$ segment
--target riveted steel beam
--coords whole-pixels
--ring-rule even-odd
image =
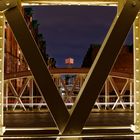
[[[5,34],[5,27],[4,29],[5,25],[5,18],[2,12],[0,12],[0,135],[3,135],[4,131],[4,126],[2,125],[4,125],[3,112],[4,100],[3,102],[4,98],[4,48],[5,38],[4,40]]]
[[[22,0],[22,5],[88,5],[103,6],[117,6],[118,2],[118,0]]]
[[[81,133],[87,118],[98,96],[101,91],[105,81],[117,57],[122,47],[124,41],[138,12],[140,8],[140,1],[138,0],[132,1],[134,0],[127,0],[124,6],[124,7],[120,13],[120,15],[117,14],[104,41],[94,61],[82,87],[80,91],[73,107],[70,113],[71,115],[65,127],[64,128],[63,134],[77,134]]]
[[[18,5],[17,4],[18,0],[1,0],[0,3],[0,11],[4,11],[14,7]]]
[[[48,70],[45,62],[34,39],[25,21],[23,16],[18,7],[14,7],[4,12],[4,14],[12,30],[15,37],[18,42],[20,47],[29,66],[34,77],[39,90],[43,95],[53,117],[60,131],[61,131],[68,119],[69,115],[69,114],[65,105],[56,87],[50,74]]]
[[[135,127],[134,132],[136,133],[140,133],[140,13],[138,13],[138,14],[133,25],[134,39],[133,38],[134,42],[134,123]]]

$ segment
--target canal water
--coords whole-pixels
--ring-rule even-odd
[[[21,130],[19,129],[28,128],[37,128],[37,129],[41,128],[52,127],[51,128],[56,126],[49,112],[28,112],[24,113],[22,112],[18,112],[16,113],[5,113],[4,116],[4,124],[6,128],[6,132],[5,132],[4,136],[6,140],[12,139],[16,139],[20,140],[21,138],[24,139],[28,139],[45,140],[43,139],[50,140],[55,139],[54,136],[58,135],[58,130],[45,130],[47,129],[41,130]],[[118,126],[129,126],[133,124],[133,112],[129,112],[123,113],[118,112],[94,113],[92,112],[89,116],[86,122],[85,127],[87,127],[91,128],[92,125],[96,129],[88,130],[83,130],[82,134],[84,138],[81,139],[86,140],[135,140],[140,140],[137,136],[137,139],[132,136],[132,131],[129,129],[119,128],[118,130]],[[109,128],[109,126],[114,126],[117,128],[112,129],[101,129],[100,125],[101,126],[106,126]],[[79,118],[81,114],[79,114]]]

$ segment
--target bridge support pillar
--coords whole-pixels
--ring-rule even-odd
[[[5,34],[4,36],[5,30],[5,19],[3,13],[0,12],[0,135],[3,135],[5,128],[4,130],[3,121],[3,108],[4,92],[4,44]],[[2,139],[4,138],[0,138],[0,140]]]
[[[33,99],[34,101],[33,96],[34,96],[33,93],[33,84],[34,86],[33,82],[33,78],[31,78],[29,82],[30,85],[29,90],[29,97],[30,95],[29,104],[30,104],[29,107],[30,110],[33,110],[33,101],[34,103]]]
[[[105,83],[105,110],[107,110],[109,106],[108,104],[109,100],[109,84],[108,77]]]
[[[133,88],[133,80],[131,78],[130,83],[130,111],[132,109],[133,105],[133,93],[134,95]]]
[[[134,132],[136,133],[140,133],[140,13],[138,13],[138,14],[133,25],[134,39],[133,37],[134,45]]]

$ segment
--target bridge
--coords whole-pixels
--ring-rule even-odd
[[[53,118],[60,132],[60,136],[69,135],[80,135],[84,126],[86,120],[94,104],[99,111],[101,108],[114,110],[118,105],[124,109],[130,109],[134,108],[134,124],[131,128],[135,135],[140,133],[140,101],[139,97],[140,89],[140,51],[139,40],[140,34],[139,25],[140,17],[139,13],[140,5],[140,0],[96,0],[69,0],[71,1],[53,0],[44,1],[38,0],[8,1],[2,0],[0,3],[0,74],[0,106],[1,104],[0,113],[0,132],[2,136],[4,132],[3,119],[3,107],[9,108],[9,104],[14,111],[19,104],[25,111],[27,107],[34,108],[33,83],[33,78],[41,94],[35,102],[39,109],[44,105],[48,107]],[[117,6],[118,10],[115,18],[96,58],[91,67],[90,70],[82,69],[84,70],[72,69],[54,69],[49,71],[39,51],[36,43],[24,20],[19,8],[22,5],[85,5],[108,6]],[[6,74],[4,79],[4,35],[5,17],[17,41],[31,70],[17,73]],[[115,61],[132,24],[133,24],[134,36],[134,76],[122,73],[109,73]],[[64,82],[63,75],[66,74],[73,74],[73,85],[70,91],[68,85]],[[19,94],[16,90],[11,80],[23,78],[25,82],[19,90]],[[124,84],[121,91],[118,85],[114,84],[116,79],[122,80]],[[29,85],[27,84],[30,83],[29,93],[28,97],[23,96],[25,91]],[[110,89],[108,89],[108,83],[110,84],[115,94],[115,96],[110,95]],[[76,89],[77,86],[79,91],[77,98],[73,97],[73,94]],[[64,89],[64,93],[58,91],[56,85]],[[68,105],[73,106],[70,112],[66,109]],[[82,115],[78,120],[77,117],[82,110]],[[129,92],[126,97],[125,94],[129,87]],[[11,90],[12,97],[8,96]],[[31,57],[30,52],[34,52]],[[40,64],[40,69],[36,66]],[[139,140],[139,135],[135,137]],[[25,47],[28,43],[29,48]],[[4,98],[4,92],[5,91],[6,95]],[[104,68],[104,72],[102,72],[102,68]],[[37,65],[33,62],[37,62]],[[106,90],[103,93],[102,90]],[[94,90],[94,96],[92,95]],[[65,101],[66,107],[64,104]],[[74,139],[78,138],[71,138]]]
[[[40,110],[42,106],[48,107],[47,106],[47,105],[43,97],[44,96],[34,95],[33,81],[33,77],[31,73],[31,71],[23,71],[21,72],[5,74],[5,104],[4,103],[6,111],[11,110],[15,111],[19,107],[25,111],[31,109],[32,111],[35,107],[36,108]],[[133,76],[130,74],[115,72],[111,72],[106,81],[103,93],[98,98],[95,104],[96,105],[98,110],[113,110],[117,108],[123,109],[127,111],[129,110],[133,110],[134,99],[133,86]],[[77,96],[79,91],[83,84],[89,70],[90,69],[78,68],[54,68],[49,70],[57,87],[63,99],[63,100],[67,106],[72,106],[75,101],[76,97]],[[12,81],[19,78],[21,79],[22,77],[23,81],[25,81],[21,87],[18,87],[18,91],[12,83]],[[65,76],[70,76],[68,77],[72,80],[68,83],[66,83],[65,78]],[[118,79],[122,86],[118,85]],[[114,95],[109,95],[113,92],[114,90]],[[94,89],[93,91],[93,96],[94,94]],[[126,92],[130,92],[126,94],[125,95]],[[121,108],[118,106],[121,105]]]

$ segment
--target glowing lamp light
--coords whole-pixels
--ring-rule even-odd
[[[65,64],[71,65],[74,64],[74,59],[72,58],[68,58],[66,59],[65,60]]]

